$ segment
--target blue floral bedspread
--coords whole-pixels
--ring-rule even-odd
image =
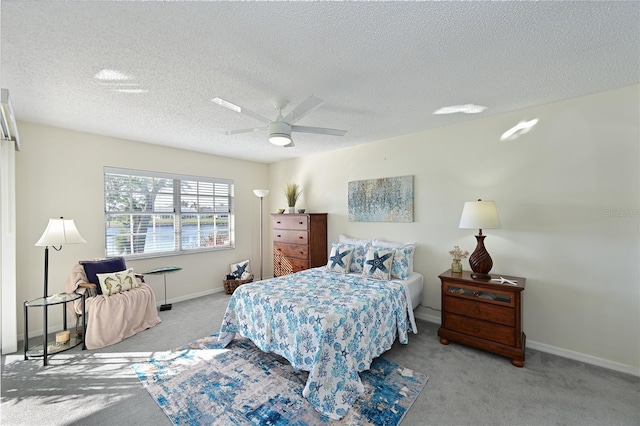
[[[368,370],[373,359],[391,348],[397,335],[402,344],[408,344],[408,306],[404,288],[400,283],[329,272],[320,267],[289,275],[239,286],[230,299],[220,330],[219,340],[225,347],[237,333],[250,339],[264,352],[273,352],[286,358],[294,368],[310,372],[303,394],[316,410],[333,419],[341,419],[364,390],[358,372]]]

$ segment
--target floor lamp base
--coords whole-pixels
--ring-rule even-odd
[[[161,305],[159,310],[162,311],[171,310],[172,308],[172,304],[164,304],[162,305]]]

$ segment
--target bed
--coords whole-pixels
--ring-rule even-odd
[[[412,311],[421,301],[423,282],[422,274],[411,272],[405,280],[384,280],[368,278],[360,274],[342,274],[328,271],[324,266],[288,275],[244,285],[237,288],[229,301],[219,333],[219,341],[225,346],[232,341],[236,333],[251,339],[263,352],[273,352],[286,358],[294,368],[310,372],[303,393],[316,410],[333,419],[343,418],[364,389],[358,373],[369,369],[373,359],[391,348],[396,338],[403,344],[408,344],[408,330],[418,333]]]

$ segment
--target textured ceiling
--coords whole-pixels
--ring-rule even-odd
[[[640,82],[640,2],[138,2],[27,2],[1,1],[1,86],[10,90],[16,117],[21,120],[202,152],[269,163],[421,131],[463,121],[631,85]],[[260,126],[260,122],[210,102],[216,95],[273,119],[277,115],[273,104],[279,97],[290,102],[286,112],[313,94],[326,102],[296,124],[348,130],[345,137],[293,133],[295,148],[280,148],[268,143],[266,130],[249,134],[225,135],[222,131]],[[123,93],[93,78],[102,69],[116,69],[132,77],[129,88],[144,89],[144,93]],[[433,111],[444,106],[471,103],[488,107],[479,115],[432,115]]]

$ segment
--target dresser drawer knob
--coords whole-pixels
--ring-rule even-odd
[[[280,224],[281,224],[281,221],[278,221],[275,223]]]
[[[304,239],[304,237],[303,236],[299,236],[299,239]]]
[[[276,236],[279,238],[281,238],[281,235],[279,234]]]
[[[299,224],[302,225],[305,223],[301,221],[300,220]]]

